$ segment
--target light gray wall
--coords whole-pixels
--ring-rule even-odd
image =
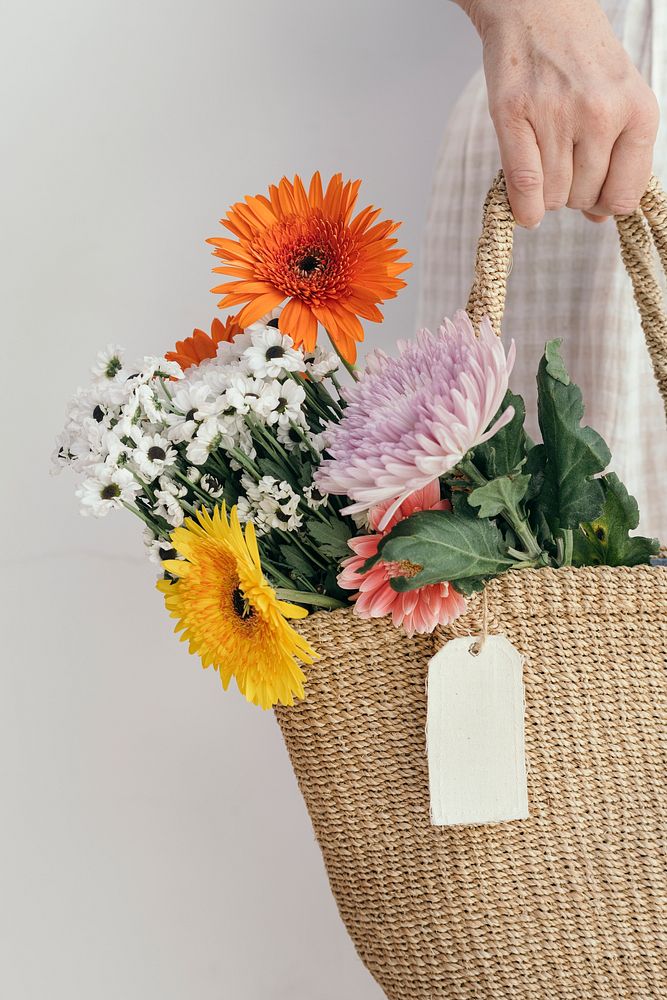
[[[0,742],[0,996],[9,1000],[370,1000],[381,995],[357,959],[337,915],[308,819],[271,714],[248,706],[235,692],[224,695],[214,672],[204,673],[174,638],[142,550],[139,528],[122,516],[101,521],[79,519],[72,478],[47,476],[52,437],[62,425],[64,402],[86,373],[97,348],[116,340],[136,354],[159,353],[214,315],[209,254],[203,243],[230,202],[296,170],[307,175],[315,168],[365,178],[361,195],[406,222],[401,236],[416,263],[403,296],[388,307],[386,324],[368,332],[376,344],[413,332],[420,244],[433,166],[448,108],[480,59],[477,38],[459,10],[446,0],[339,0],[335,3],[208,0],[4,0],[0,57],[3,141],[0,246],[3,400]]]

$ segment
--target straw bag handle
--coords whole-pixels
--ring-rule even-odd
[[[631,280],[654,373],[667,415],[667,320],[661,288],[655,275],[651,236],[667,275],[667,198],[656,178],[652,177],[639,209],[631,215],[615,217],[620,240],[622,258]],[[504,175],[502,170],[497,176],[486,198],[483,216],[483,229],[478,243],[473,284],[467,306],[467,310],[476,328],[484,315],[489,315],[496,332],[500,332],[505,302],[507,279],[512,259],[513,233],[515,223],[509,203]]]

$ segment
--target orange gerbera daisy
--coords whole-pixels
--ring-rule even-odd
[[[258,195],[235,204],[221,222],[237,239],[213,238],[208,240],[225,264],[213,270],[233,278],[212,290],[225,295],[218,304],[224,308],[245,303],[237,318],[244,329],[285,300],[289,300],[280,314],[279,328],[309,352],[315,347],[318,321],[325,328],[339,352],[350,363],[356,359],[356,343],[364,339],[360,318],[378,322],[384,318],[377,305],[394,296],[406,283],[397,276],[412,265],[401,261],[406,251],[396,247],[397,240],[391,237],[400,224],[392,221],[376,222],[381,210],[369,206],[352,218],[361,181],[342,181],[342,174],[333,175],[324,193],[320,175],[314,174],[307,193],[298,175],[292,184],[287,178],[269,188],[269,197]]]
[[[223,322],[216,317],[212,321],[210,335],[199,329],[195,329],[192,336],[176,343],[175,350],[167,352],[165,356],[166,360],[177,362],[183,370],[197,365],[205,359],[215,357],[217,353],[217,347],[222,342],[231,342],[241,329],[236,316],[230,316]]]

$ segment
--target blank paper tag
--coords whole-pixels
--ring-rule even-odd
[[[488,636],[478,655],[469,652],[480,637],[460,637],[449,642],[430,660],[428,675],[427,745],[432,825],[487,824],[527,818],[529,814],[525,763],[524,698],[521,655],[503,635]]]

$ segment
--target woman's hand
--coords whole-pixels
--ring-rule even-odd
[[[596,0],[455,0],[472,18],[482,40],[490,111],[496,131],[511,204],[517,222],[529,228],[538,225],[545,212],[566,206],[582,210],[587,217],[597,222],[612,214],[628,214],[636,209],[650,177],[659,116],[657,100],[615,36],[605,15]]]

